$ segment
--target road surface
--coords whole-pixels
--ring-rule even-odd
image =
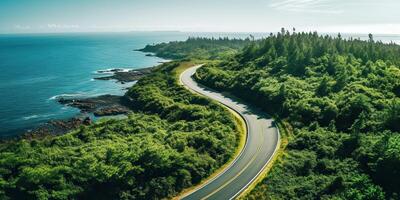
[[[264,113],[243,103],[238,100],[231,98],[197,83],[193,80],[192,76],[200,66],[195,66],[186,70],[181,74],[180,79],[182,84],[191,90],[215,100],[225,105],[242,116],[246,123],[247,129],[247,139],[244,148],[235,160],[224,170],[214,178],[185,196],[181,198],[185,200],[212,199],[224,200],[229,199],[233,199],[246,189],[256,178],[271,160],[279,145],[279,131],[274,125],[273,120]]]

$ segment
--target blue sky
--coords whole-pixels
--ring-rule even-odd
[[[295,26],[297,30],[326,32],[359,33],[377,33],[400,34],[400,0],[394,0],[70,0],[66,1],[56,0],[0,0],[0,33],[65,32],[90,32],[172,30],[200,32],[276,32],[282,27],[291,28]]]

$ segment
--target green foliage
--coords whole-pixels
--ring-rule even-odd
[[[384,112],[384,123],[385,127],[393,131],[395,131],[400,132],[400,100],[397,98],[391,102],[387,107]]]
[[[192,58],[203,59],[221,59],[234,54],[247,45],[251,43],[250,39],[230,39],[226,37],[224,38],[197,38],[190,37],[185,42],[178,41],[166,43],[162,43],[154,45],[148,45],[144,48],[139,51],[155,53],[156,56],[165,58],[174,59],[183,59],[188,57]]]
[[[252,199],[266,198],[281,199],[397,199],[400,191],[399,184],[399,156],[400,148],[397,135],[400,130],[400,105],[399,101],[400,61],[400,46],[373,41],[372,36],[368,42],[355,39],[344,40],[340,37],[320,36],[316,33],[293,33],[283,32],[255,42],[245,48],[241,52],[218,64],[208,65],[199,69],[195,76],[200,83],[222,91],[228,91],[276,116],[287,119],[294,128],[295,135],[289,142],[287,152],[282,161],[273,169],[271,173],[247,198]]]
[[[158,199],[167,198],[175,195],[183,189],[198,183],[230,159],[237,145],[238,133],[234,120],[230,113],[217,104],[197,95],[191,93],[177,84],[175,75],[170,71],[180,64],[174,63],[168,63],[160,67],[156,72],[141,80],[128,91],[126,98],[137,112],[122,120],[109,120],[91,125],[61,136],[55,136],[42,139],[20,140],[0,144],[0,199]]]
[[[375,136],[362,137],[359,142],[360,144],[358,148],[353,152],[354,157],[360,162],[364,170],[371,174],[372,178],[384,188],[397,196],[400,190],[400,172],[399,168],[400,162],[400,136],[397,134],[392,134],[386,131],[386,133]]]

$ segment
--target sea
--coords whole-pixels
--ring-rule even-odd
[[[190,37],[219,37],[242,38],[248,37],[251,33],[191,33],[172,31],[168,32],[137,32],[115,33],[65,33],[43,34],[0,34],[0,137],[6,137],[20,134],[33,129],[50,120],[59,119],[65,119],[79,115],[80,110],[62,105],[57,102],[58,98],[65,97],[69,98],[74,97],[91,97],[105,94],[122,95],[126,92],[126,88],[135,83],[122,84],[112,80],[108,81],[93,79],[102,75],[97,71],[116,68],[131,69],[136,69],[154,66],[167,61],[161,58],[146,55],[145,53],[133,50],[143,48],[145,45],[171,41],[182,41]],[[382,35],[374,38],[378,40],[400,42],[400,35]],[[251,34],[258,38],[267,37],[269,33]],[[367,39],[367,35],[356,35],[354,36]]]

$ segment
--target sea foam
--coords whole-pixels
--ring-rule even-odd
[[[69,97],[73,97],[84,96],[84,94],[82,93],[74,93],[70,94],[62,94],[53,96],[48,99],[51,100],[56,100],[62,98]]]
[[[119,68],[110,68],[106,69],[98,70],[93,73],[98,74],[114,74],[116,72],[128,72],[132,70],[132,68],[124,68],[126,67],[121,68],[117,67]]]
[[[35,114],[33,115],[22,117],[23,120],[28,120],[40,118],[46,118],[56,115],[54,114],[47,114],[39,115]]]

